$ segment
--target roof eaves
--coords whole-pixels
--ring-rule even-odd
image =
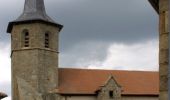
[[[159,0],[148,0],[157,13],[159,14]]]
[[[34,20],[29,20],[17,21],[9,22],[7,29],[7,33],[11,33],[13,26],[14,25],[23,24],[34,23],[35,22],[44,23],[56,26],[57,27],[59,27],[59,30],[60,32],[63,27],[63,25],[60,25],[60,24],[47,21],[45,21],[41,19],[36,19]]]

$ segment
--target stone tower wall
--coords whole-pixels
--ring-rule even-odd
[[[169,39],[168,37],[169,33],[168,28],[168,10],[169,0],[159,0],[159,15],[160,13],[159,22],[160,20],[159,24],[159,28],[160,32],[159,37],[159,64],[160,68],[159,66],[160,74],[160,95],[159,100],[168,100],[168,56],[169,58],[168,53],[168,43]]]
[[[49,25],[48,25],[41,23],[31,23],[29,24],[24,24],[16,25],[14,26],[11,34],[12,44],[12,51],[11,56],[12,60],[12,84],[13,100],[20,100],[20,93],[22,92],[24,93],[23,88],[18,85],[19,82],[21,84],[20,79],[24,80],[29,86],[39,93],[43,95],[49,92],[58,87],[58,69],[57,71],[58,65],[58,37],[59,29],[56,27]],[[29,32],[29,47],[24,47],[22,41],[23,43],[23,39],[22,33],[26,28]],[[49,34],[49,48],[45,48],[44,43],[45,37],[45,33],[48,32]],[[32,94],[30,93],[25,93],[28,94]],[[22,85],[24,84],[22,81]]]

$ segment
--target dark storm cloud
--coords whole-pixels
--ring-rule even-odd
[[[91,40],[96,41],[94,40],[113,42],[135,42],[140,40],[144,40],[152,38],[157,38],[157,15],[151,7],[147,0],[92,0],[45,0],[46,8],[48,14],[54,19],[58,22],[64,25],[64,27],[60,34],[60,49],[63,50],[70,47],[76,43],[82,41],[86,40]],[[1,2],[1,8],[0,12],[1,12],[3,16],[0,16],[1,21],[0,26],[0,30],[1,34],[0,41],[5,41],[9,39],[9,35],[5,34],[6,30],[7,23],[17,18],[21,13],[23,9],[24,1],[18,0],[7,0],[5,6]]]
[[[49,14],[53,16],[54,19],[59,22],[63,24],[64,24],[64,28],[61,33],[60,36],[60,44],[61,42],[60,49],[62,50],[73,45],[78,42],[86,40],[116,42],[123,42],[130,43],[148,40],[149,39],[158,37],[158,31],[157,27],[158,27],[157,17],[158,17],[153,9],[150,5],[147,0],[106,0],[108,1],[100,0],[72,0],[72,2],[68,1],[69,0],[58,1],[54,1],[50,0],[52,1],[47,2],[47,7],[46,7]]]
[[[110,44],[115,42],[118,43],[123,43],[130,44],[148,40],[158,38],[158,17],[156,13],[150,5],[147,0],[45,0],[46,10],[49,16],[51,17],[57,22],[64,25],[63,29],[60,33],[60,61],[64,62],[66,58],[68,59],[65,65],[69,65],[74,66],[73,62],[82,57],[88,60],[88,55],[95,55],[98,60],[103,60],[105,56],[107,48]],[[0,19],[1,23],[0,24],[0,42],[10,43],[10,34],[6,34],[6,30],[8,22],[14,20],[22,13],[24,4],[24,0],[6,0],[4,1],[0,1],[0,10],[1,14]],[[94,54],[93,51],[98,48],[98,54]],[[83,52],[77,52],[77,50],[81,51]],[[100,45],[101,46],[95,46]]]
[[[10,38],[10,35],[8,34],[6,34],[6,30],[7,28],[8,22],[13,20],[17,18],[21,13],[23,9],[23,6],[24,0],[4,0],[6,1],[1,0],[0,3],[0,14],[1,12],[0,17],[0,42],[4,42],[9,43],[10,41],[9,42]]]

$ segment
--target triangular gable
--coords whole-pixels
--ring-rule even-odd
[[[96,91],[96,93],[100,91],[102,88],[102,87],[106,87],[107,85],[112,84],[113,86],[121,88],[121,87],[116,80],[113,75],[110,75],[106,81],[100,86],[99,87]]]
[[[117,82],[113,75],[110,75],[108,79],[107,78],[107,82],[106,80],[104,86],[108,85],[112,80],[115,84],[116,85],[119,87],[121,87]]]
[[[96,92],[98,96],[97,100],[116,100],[114,99],[119,100],[121,99],[121,87],[117,82],[113,76],[114,75],[110,75],[108,79],[105,81],[104,85],[100,87],[98,91]]]

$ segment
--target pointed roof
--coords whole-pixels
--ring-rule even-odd
[[[60,28],[61,30],[63,26],[57,23],[49,17],[46,13],[44,4],[44,0],[25,0],[24,10],[22,14],[15,20],[9,23],[8,25],[7,32],[10,33],[14,24],[25,23],[38,21],[39,22],[43,22],[54,25]]]
[[[110,75],[107,80],[106,80],[102,86],[106,86],[109,82],[110,80],[114,80],[114,81],[118,87],[121,87],[117,82],[113,75],[111,73]]]
[[[98,93],[96,92],[101,91],[102,88],[108,85],[111,80],[113,80],[117,87],[121,88],[121,84],[120,86],[118,83],[112,74],[111,74],[105,82],[104,80],[104,83],[100,86],[98,88],[95,92]]]
[[[21,16],[17,19],[14,21],[19,21],[32,20],[39,19],[40,21],[40,19],[45,21],[55,23],[46,13],[44,4],[44,0],[25,0],[25,3],[24,10]]]

